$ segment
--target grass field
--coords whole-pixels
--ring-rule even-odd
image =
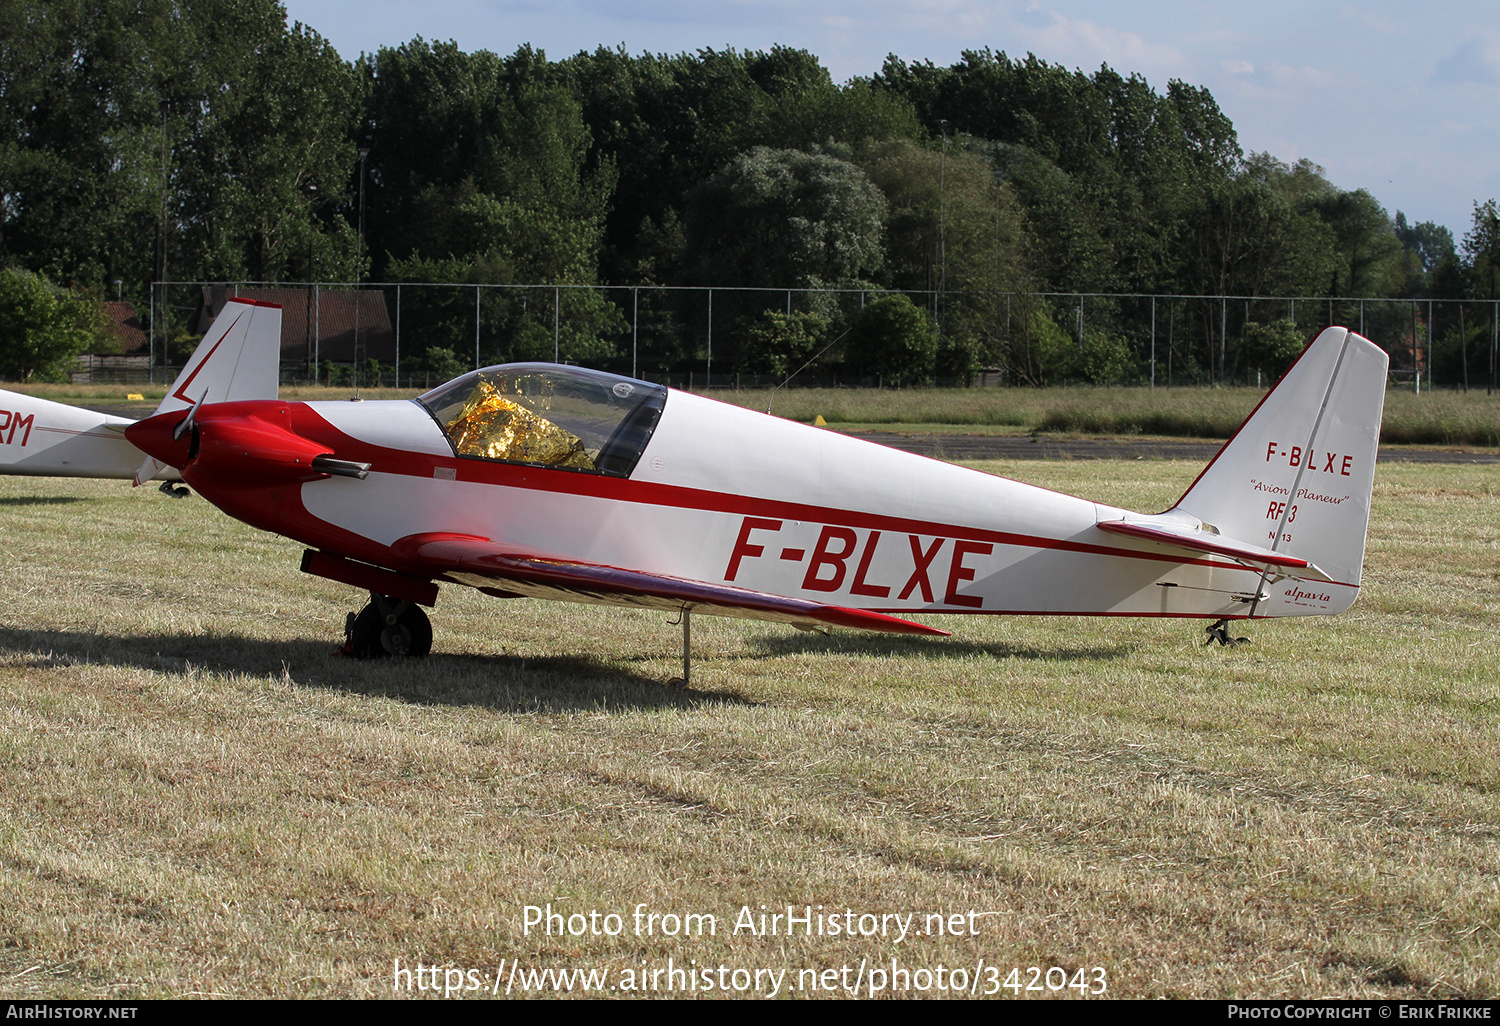
[[[446,587],[435,611],[435,655],[424,662],[370,666],[333,655],[354,590],[297,573],[298,546],[231,522],[196,497],[180,502],[114,482],[0,479],[0,598],[0,997],[391,996],[394,982],[514,987],[535,970],[595,969],[631,993],[710,983],[757,994],[839,994],[844,983],[882,994],[944,996],[959,983],[1002,996],[1077,996],[1105,984],[1111,997],[1500,997],[1500,481],[1491,468],[1380,465],[1363,596],[1346,616],[1242,626],[1252,645],[1205,649],[1197,621],[933,617],[956,636],[936,641],[841,633],[826,637],[750,622],[695,617],[694,690],[678,689],[680,632],[662,615],[525,601],[505,602]],[[1164,508],[1200,467],[1144,461],[984,464],[981,469],[1135,508]],[[770,935],[734,929],[743,908],[765,913],[911,915],[909,935]],[[585,929],[526,927],[526,906],[549,906]],[[663,934],[688,914],[715,916],[715,934]]]

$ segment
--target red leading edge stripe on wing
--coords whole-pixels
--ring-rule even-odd
[[[470,573],[502,582],[521,582],[596,595],[637,595],[684,603],[755,611],[798,621],[889,632],[947,637],[948,632],[891,615],[764,593],[742,588],[594,564],[552,560],[508,550],[488,538],[440,533],[412,536],[395,542],[392,550],[430,575]]]

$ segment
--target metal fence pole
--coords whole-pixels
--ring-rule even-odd
[[[1226,373],[1227,339],[1227,298],[1221,298],[1221,328],[1219,370],[1219,381],[1221,385],[1225,382]]]
[[[638,329],[639,287],[633,287],[632,348],[632,377],[638,377],[637,363],[638,347]]]
[[[1154,391],[1156,375],[1156,356],[1155,352],[1156,332],[1156,298],[1154,295],[1151,300],[1151,318],[1150,351],[1151,368],[1150,375],[1150,390]]]
[[[709,390],[711,386],[712,360],[712,308],[713,290],[711,286],[708,290],[707,323],[707,357],[705,390]]]
[[[396,295],[395,349],[395,387],[400,389],[400,337],[401,315],[401,287],[398,283]]]
[[[1417,330],[1417,303],[1413,302],[1411,309],[1412,339],[1412,352],[1414,364],[1413,370],[1414,378],[1414,392],[1418,397],[1421,393],[1421,361],[1420,356],[1421,352],[1419,338]]]
[[[156,320],[157,322],[156,305],[157,283],[153,282],[150,286],[149,299],[150,308],[149,331],[148,382],[154,385],[155,362]]]
[[[480,285],[475,285],[475,332],[474,369],[478,369],[480,365]]]
[[[554,363],[560,363],[560,288],[554,285]]]

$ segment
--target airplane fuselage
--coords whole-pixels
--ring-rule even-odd
[[[673,391],[662,402],[659,420],[627,477],[569,468],[459,455],[446,427],[421,402],[248,402],[206,406],[198,415],[201,446],[183,476],[209,500],[243,521],[335,555],[404,573],[432,577],[431,568],[408,557],[402,540],[436,534],[469,536],[539,558],[636,570],[845,607],[894,613],[1057,614],[1214,617],[1270,616],[1336,612],[1353,601],[1357,583],[1264,582],[1261,570],[1207,552],[1190,558],[1139,539],[1111,536],[1096,525],[1125,517],[1126,511]],[[316,451],[369,467],[366,477],[323,476],[309,466]],[[455,571],[443,579],[478,586],[494,585],[487,576]],[[241,439],[247,423],[270,425]]]

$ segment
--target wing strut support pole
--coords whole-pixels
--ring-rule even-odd
[[[690,685],[691,659],[690,649],[691,639],[691,607],[684,607],[682,614],[683,638],[683,670],[682,687],[686,690]]]

